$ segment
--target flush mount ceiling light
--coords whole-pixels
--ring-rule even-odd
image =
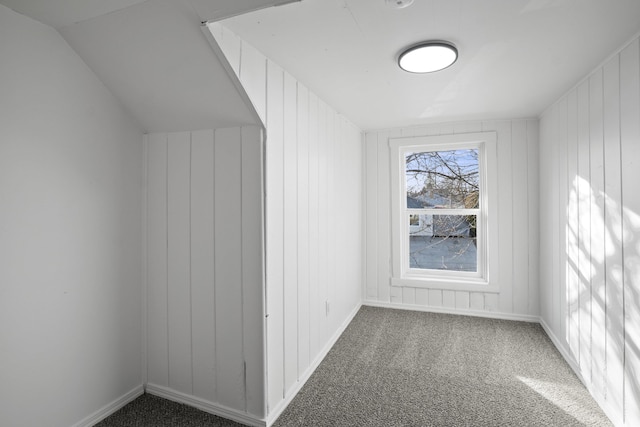
[[[446,68],[450,66],[457,60],[458,52],[455,46],[451,43],[440,41],[432,41],[430,42],[424,42],[406,49],[401,53],[398,60],[398,64],[403,70],[414,73],[428,73],[438,71]]]
[[[413,0],[387,0],[385,1],[388,7],[395,9],[401,9],[409,6],[415,1]]]

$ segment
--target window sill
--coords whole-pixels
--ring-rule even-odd
[[[453,278],[439,277],[412,277],[410,278],[391,278],[391,286],[398,287],[403,287],[420,288],[446,290],[461,291],[489,293],[499,293],[499,286],[490,284],[485,280],[480,278],[476,279]]]

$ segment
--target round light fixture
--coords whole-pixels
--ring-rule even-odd
[[[455,46],[451,43],[439,41],[434,41],[430,42],[424,42],[413,46],[403,51],[400,55],[398,60],[398,64],[403,70],[414,73],[428,73],[438,71],[446,68],[450,66],[457,60],[458,52]]]
[[[414,1],[415,0],[386,0],[386,3],[388,7],[395,9],[400,9],[405,8],[411,5]]]

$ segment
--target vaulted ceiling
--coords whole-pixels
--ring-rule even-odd
[[[211,128],[256,123],[255,113],[245,104],[219,58],[215,56],[199,23],[216,19],[275,61],[336,109],[366,130],[414,125],[436,121],[534,117],[640,30],[640,0],[417,0],[405,9],[389,8],[386,0],[304,0],[273,9],[267,7],[292,1],[283,0],[0,0],[1,4],[56,28],[147,132]],[[441,72],[421,75],[404,73],[396,65],[397,55],[407,46],[428,39],[448,40],[457,46],[461,56],[453,66]]]
[[[18,12],[56,28],[145,131],[175,131],[217,128],[258,123],[255,115],[246,104],[207,40],[207,36],[201,29],[201,21],[220,19],[292,0],[25,0],[0,0],[0,2]]]

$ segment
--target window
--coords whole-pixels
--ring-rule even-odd
[[[479,290],[478,286],[489,287],[489,250],[492,237],[490,233],[496,227],[495,220],[489,222],[493,204],[495,181],[492,167],[495,160],[496,140],[494,132],[426,137],[398,138],[390,140],[392,167],[393,276],[392,285],[400,286],[431,287],[465,290]]]

